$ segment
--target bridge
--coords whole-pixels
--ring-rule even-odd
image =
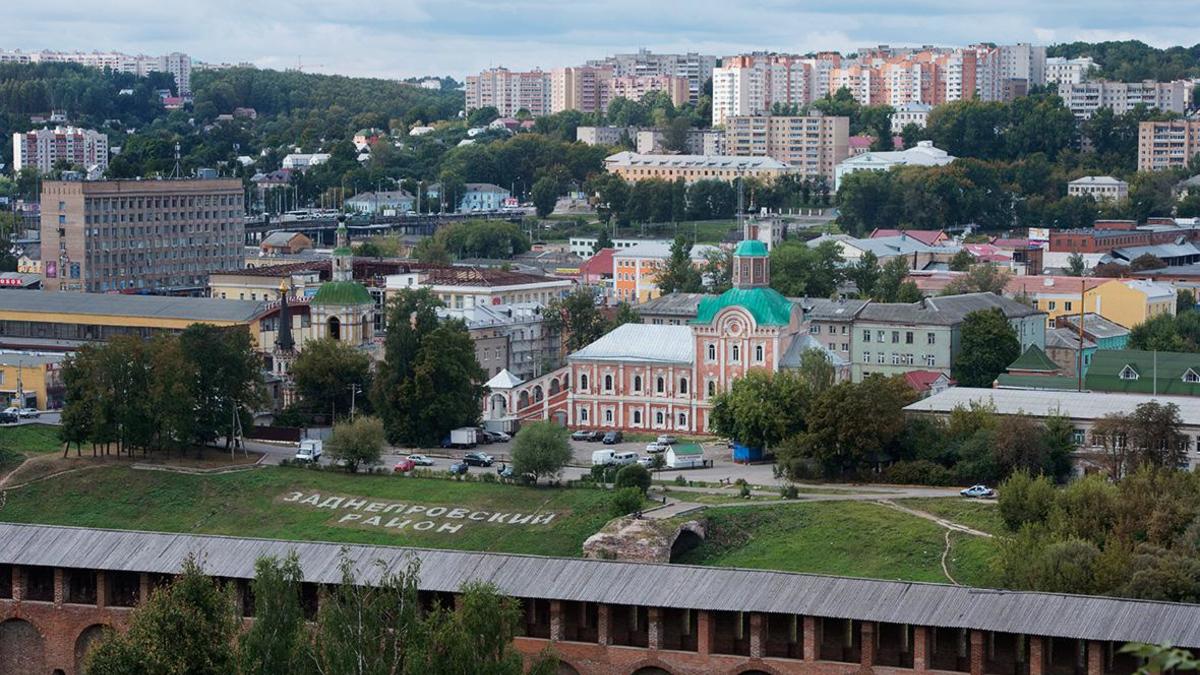
[[[519,224],[529,211],[525,209],[511,210],[437,214],[400,214],[392,216],[351,216],[347,221],[347,228],[353,234],[368,236],[378,234],[432,235],[440,226],[453,222],[472,220],[501,220]],[[244,221],[246,246],[255,246],[272,233],[279,231],[298,232],[310,237],[317,246],[333,246],[335,232],[338,225],[336,215],[299,220],[295,219],[283,220],[278,217],[265,216],[261,219]]]

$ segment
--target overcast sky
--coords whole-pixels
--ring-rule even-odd
[[[1079,40],[1138,39],[1159,47],[1200,42],[1200,13],[1194,0],[843,0],[583,0],[320,0],[74,0],[66,5],[29,0],[1,0],[0,48],[111,50],[157,54],[177,50],[207,62],[249,62],[269,68],[294,67],[299,58],[309,71],[387,77],[435,74],[459,77],[496,64],[518,69],[580,64],[583,60],[644,47],[661,52],[696,51],[721,55],[753,50],[804,52],[829,49],[847,51],[867,45],[963,45],[978,41],[1052,43]]]

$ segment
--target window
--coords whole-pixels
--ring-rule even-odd
[[[927,344],[930,345],[936,344],[936,334],[930,331],[927,335]]]
[[[710,398],[716,396],[716,382],[710,379],[707,383],[707,394]]]
[[[762,345],[755,345],[755,361],[758,363],[762,363],[764,360],[764,349]]]
[[[867,343],[871,342],[871,330],[863,330],[863,342]]]
[[[588,420],[588,410],[585,408],[581,408],[579,411],[579,421],[582,423],[586,423]]]
[[[1119,373],[1119,379],[1124,380],[1137,380],[1139,376],[1138,372],[1129,365],[1127,363]]]
[[[809,326],[809,333],[812,334],[819,334],[820,332],[820,326],[815,324]]]
[[[911,331],[907,331],[905,335],[905,344],[914,344],[914,333]]]
[[[633,390],[636,392],[642,392],[642,379],[640,375],[635,375],[633,382]]]
[[[1064,303],[1064,309],[1069,312],[1072,311],[1072,302],[1068,301]]]
[[[864,352],[863,359],[864,363],[870,363],[871,361],[871,352]]]
[[[1183,381],[1190,383],[1196,383],[1200,382],[1200,376],[1193,369],[1189,368],[1185,373],[1183,377]]]
[[[841,343],[841,351],[846,352],[850,351],[849,350],[849,344],[847,343]]]
[[[830,324],[827,328],[827,333],[830,334],[835,334],[836,332],[836,327]]]
[[[886,332],[880,329],[877,333],[877,341],[882,343],[886,341]]]
[[[686,428],[687,424],[687,414],[682,412],[678,413],[678,428]]]
[[[662,425],[664,422],[664,416],[663,412],[659,411],[655,413],[655,425]]]
[[[605,391],[611,392],[613,388],[613,378],[611,374],[606,374],[604,377],[604,387]]]
[[[1074,429],[1072,432],[1072,439],[1076,446],[1081,446],[1085,443],[1085,432],[1080,429]]]
[[[634,425],[640,425],[642,421],[642,416],[640,410],[634,410],[632,413],[632,420]]]
[[[588,388],[588,378],[587,374],[580,374],[579,381],[579,386],[581,391],[586,391]]]
[[[846,325],[842,325],[841,328],[841,334],[844,335],[848,334],[848,326]]]
[[[1055,310],[1057,305],[1056,301],[1052,300],[1048,302],[1048,309],[1051,310]]]
[[[895,353],[891,353],[891,365],[900,365],[902,355]]]
[[[924,365],[928,367],[934,367],[936,359],[934,355],[930,354],[926,354],[923,358],[924,358]]]
[[[688,394],[688,380],[685,378],[681,378],[679,382],[679,394],[684,395]]]
[[[879,364],[884,364],[885,362],[885,353],[881,351],[877,353],[877,358],[876,362]]]
[[[736,363],[740,361],[740,347],[737,345],[731,345],[731,361]]]
[[[611,424],[614,419],[613,411],[611,408],[604,411],[604,419],[605,423]]]
[[[716,362],[716,345],[710,342],[707,346],[707,357],[708,361],[712,362]]]
[[[661,376],[656,379],[656,392],[660,394],[665,393],[665,379]]]
[[[892,331],[891,338],[891,342],[894,344],[899,344],[900,340],[900,331]]]

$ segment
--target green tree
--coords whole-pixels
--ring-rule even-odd
[[[950,261],[949,266],[952,271],[964,272],[968,270],[974,262],[974,256],[965,248],[957,252]]]
[[[869,374],[859,383],[844,382],[832,386],[812,401],[805,418],[807,429],[800,438],[799,449],[806,456],[818,460],[830,475],[840,475],[882,462],[894,449],[905,427],[903,408],[913,400],[913,391],[901,377],[886,378],[877,374]],[[871,420],[871,424],[862,424],[862,420]]]
[[[1179,289],[1176,298],[1176,309],[1178,314],[1195,309],[1197,303],[1195,293],[1190,289]]]
[[[242,675],[289,675],[306,672],[309,664],[307,660],[308,635],[303,608],[300,603],[303,574],[297,554],[293,550],[283,561],[272,557],[259,558],[255,564],[255,577],[251,585],[254,601],[256,619],[237,641],[238,672]]]
[[[547,305],[543,313],[545,325],[548,330],[560,332],[565,350],[570,353],[576,351],[600,338],[607,331],[607,325],[596,304],[595,297],[591,291],[580,287],[564,298],[554,298]]]
[[[233,644],[238,627],[231,590],[220,590],[211,578],[205,576],[194,558],[189,557],[184,563],[181,575],[170,585],[154,591],[148,599],[131,613],[127,632],[108,631],[89,652],[84,661],[84,671],[92,675],[224,675],[235,671]]]
[[[618,471],[615,478],[614,487],[619,490],[625,488],[636,488],[644,495],[650,488],[652,481],[651,475],[647,468],[639,464],[635,463],[624,466]]]
[[[701,291],[701,279],[699,270],[693,265],[690,254],[692,245],[684,236],[680,235],[674,239],[670,249],[670,254],[665,264],[658,274],[656,280],[659,291],[664,295],[676,292],[696,293]]]
[[[514,474],[523,475],[532,475],[538,478],[556,476],[571,461],[573,454],[567,439],[567,430],[551,421],[542,421],[524,425],[513,440],[512,458]]]
[[[819,396],[833,386],[836,380],[836,372],[829,354],[820,349],[812,348],[806,350],[801,354],[799,367],[797,372],[808,394],[813,397]]]
[[[1149,270],[1161,269],[1167,266],[1166,262],[1151,253],[1145,253],[1131,261],[1129,264],[1129,271],[1134,272]]]
[[[977,310],[966,315],[961,326],[961,345],[952,367],[953,376],[961,386],[974,387],[990,387],[999,374],[1020,355],[1020,344],[1014,330],[1001,310],[994,308],[987,310]]]
[[[843,259],[835,241],[827,240],[812,248],[803,242],[787,241],[773,248],[770,254],[771,276],[771,286],[786,296],[830,297],[845,274],[842,269]]]
[[[361,406],[369,409],[370,402],[367,396],[355,396],[354,392],[370,392],[370,356],[344,342],[330,338],[307,341],[291,367],[291,371],[297,390],[309,409],[320,413],[335,412],[345,415],[350,414],[352,399],[355,406]]]
[[[663,149],[672,153],[685,153],[688,148],[688,138],[690,130],[689,120],[685,117],[681,116],[671,120],[663,130]]]
[[[854,263],[850,267],[846,274],[847,278],[856,284],[860,297],[871,297],[880,276],[878,258],[874,252],[867,251]]]
[[[1149,351],[1168,351],[1179,352],[1192,350],[1185,339],[1180,333],[1177,318],[1167,314],[1160,314],[1145,321],[1135,326],[1131,331],[1129,339],[1129,349]]]
[[[198,417],[196,423],[197,442],[210,442],[220,435],[225,436],[227,448],[233,439],[238,417],[243,417],[243,426],[249,426],[249,413],[261,406],[265,398],[262,383],[261,361],[253,346],[249,332],[224,330],[208,324],[192,324],[179,336],[181,349],[194,366],[197,375],[191,395],[197,404]]]
[[[545,218],[553,212],[559,195],[559,187],[556,181],[548,177],[543,177],[533,184],[531,198],[535,206],[537,216],[541,218]]]
[[[1086,264],[1082,254],[1077,252],[1071,254],[1068,259],[1068,263],[1065,271],[1068,276],[1082,277],[1086,269]]]
[[[610,502],[610,514],[615,517],[619,517],[627,515],[641,508],[645,500],[644,494],[640,488],[636,487],[626,487],[613,491]]]
[[[881,302],[912,302],[920,299],[921,295],[914,282],[907,279],[909,271],[908,262],[904,256],[897,256],[888,260],[883,266],[873,287],[872,299]]]
[[[642,323],[642,317],[628,302],[619,302],[616,307],[612,320],[608,323],[607,330],[610,331],[622,325],[629,323]]]
[[[478,127],[485,126],[499,117],[499,113],[495,106],[485,106],[471,110],[467,117],[467,124],[471,127]]]
[[[356,472],[361,465],[369,467],[379,463],[385,442],[384,423],[377,417],[359,416],[351,420],[338,423],[333,427],[333,432],[328,444],[330,457],[341,464],[351,473]]]
[[[1042,525],[1048,521],[1055,502],[1055,489],[1050,479],[1044,476],[1033,477],[1027,470],[1018,470],[1000,485],[998,491],[998,506],[1001,517],[1007,527],[1014,532],[1029,524]]]
[[[942,295],[955,295],[959,294],[988,292],[1002,295],[1012,274],[991,262],[971,266],[965,274],[957,277],[949,283],[943,291]]]
[[[754,368],[743,377],[734,381],[728,392],[719,392],[713,397],[711,418],[713,432],[753,448],[767,449],[804,430],[806,410],[810,401],[810,395],[806,381],[798,374],[786,371],[774,373]]]
[[[704,262],[700,271],[702,280],[706,290],[711,293],[720,294],[731,288],[732,284],[733,250],[726,248],[712,248],[704,252]]]

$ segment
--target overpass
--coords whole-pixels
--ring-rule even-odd
[[[420,565],[418,590],[423,603],[453,603],[465,582],[486,581],[521,604],[522,626],[514,647],[530,658],[552,646],[559,659],[559,673],[632,673],[636,675],[727,673],[732,675],[802,673],[826,675],[925,673],[1021,675],[1104,675],[1133,673],[1138,665],[1119,648],[1130,640],[1200,649],[1200,605],[1061,594],[989,590],[939,584],[847,578],[757,570],[441,550],[11,524],[0,524],[0,673],[77,673],[88,645],[108,628],[124,628],[131,610],[156,586],[178,573],[189,554],[202,562],[206,573],[235,587],[239,613],[251,620],[254,612],[250,586],[257,558],[296,552],[304,575],[302,597],[310,617],[318,610],[322,587],[340,583],[339,561],[344,549],[360,582],[369,584],[417,559]]]
[[[351,216],[346,223],[350,233],[360,235],[389,234],[432,235],[439,226],[447,223],[468,220],[502,220],[519,224],[529,211],[527,208],[512,210],[438,214],[402,214],[391,216]],[[298,220],[283,220],[268,217],[244,220],[246,246],[256,246],[271,233],[278,231],[300,232],[308,236],[319,246],[332,246],[337,225],[336,215]]]

